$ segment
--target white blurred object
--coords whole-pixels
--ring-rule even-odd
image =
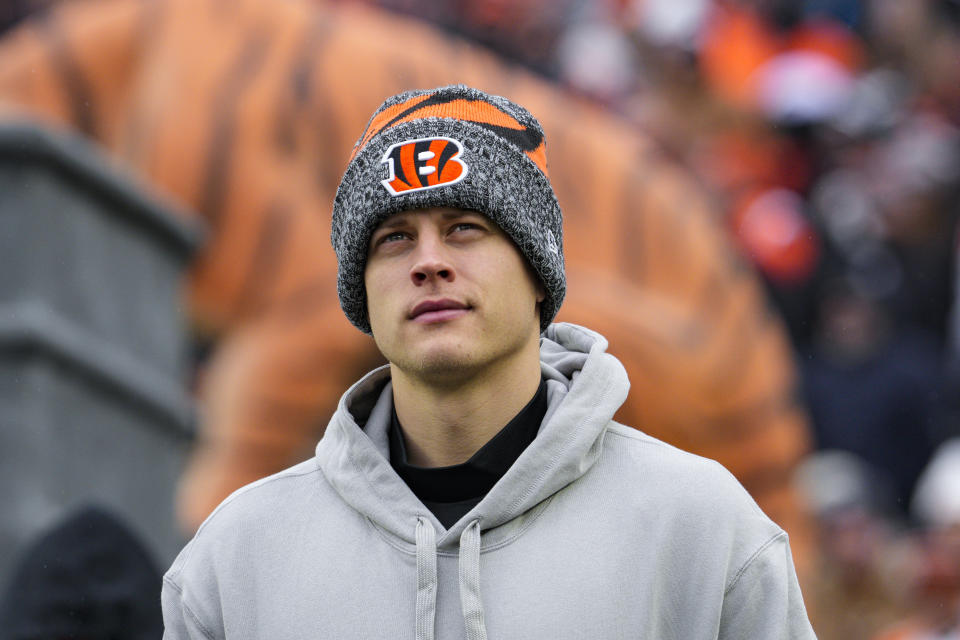
[[[941,118],[927,114],[916,114],[905,120],[897,127],[888,142],[879,148],[870,163],[871,181],[875,186],[876,197],[882,202],[901,197],[913,197],[928,191],[940,189],[952,184],[960,178],[960,131]]]
[[[712,6],[710,0],[634,0],[627,9],[627,18],[630,23],[645,40],[655,45],[664,46],[675,46],[687,49],[694,49]]]
[[[566,82],[575,88],[602,99],[616,98],[625,94],[635,85],[639,71],[634,46],[621,30],[610,24],[602,22],[588,22],[571,26],[562,36],[557,47],[557,60],[561,74]]]
[[[859,173],[842,167],[825,174],[818,181],[811,192],[811,202],[819,220],[834,242],[845,251],[850,251],[864,241],[881,237],[884,228],[878,220],[878,214]]]
[[[952,438],[939,447],[918,481],[911,505],[914,516],[924,523],[937,527],[943,527],[960,524],[960,438]]]
[[[792,124],[821,122],[835,116],[848,101],[853,85],[853,75],[837,61],[824,54],[808,51],[791,51],[776,56],[757,69],[751,80],[758,105],[771,119]]]
[[[795,480],[803,496],[817,514],[822,517],[848,509],[861,509],[869,511],[877,505],[875,475],[869,464],[853,453],[840,450],[825,450],[810,455],[799,466],[796,472]]]
[[[903,74],[894,70],[881,68],[867,72],[854,80],[846,102],[831,122],[832,126],[842,134],[852,137],[858,137],[891,130],[903,116],[904,102],[908,92],[907,81]]]

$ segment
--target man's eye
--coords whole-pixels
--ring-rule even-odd
[[[482,228],[475,223],[465,222],[461,222],[453,225],[451,231],[465,231],[477,229],[478,230]]]
[[[397,232],[388,233],[380,237],[377,244],[381,244],[389,242],[393,242],[405,239],[405,234],[402,232],[397,231]]]

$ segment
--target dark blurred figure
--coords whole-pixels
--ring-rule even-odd
[[[428,0],[361,0],[368,3],[416,17],[449,31],[466,37],[493,50],[510,61],[522,64],[546,77],[556,77],[556,70],[554,56],[559,36],[564,26],[572,17],[579,3],[575,0],[453,0],[436,2]]]
[[[942,384],[939,347],[934,337],[919,331],[894,331],[892,319],[886,309],[841,280],[831,285],[820,303],[819,318],[812,344],[802,361],[804,385],[818,447],[852,452],[884,474],[900,515],[905,518],[914,486],[935,447],[939,392]]]
[[[898,322],[903,325],[921,327],[935,332],[940,340],[945,339],[951,294],[950,288],[953,250],[952,233],[958,218],[958,186],[960,182],[960,132],[943,119],[932,114],[918,113],[905,118],[888,137],[872,151],[866,164],[870,195],[876,204],[884,239],[901,266],[901,284],[892,295]]]
[[[45,9],[58,0],[3,0],[0,4],[0,34],[15,26],[23,19],[29,15]]]
[[[12,576],[0,606],[0,637],[4,640],[159,640],[163,632],[159,595],[162,577],[144,546],[128,528],[109,513],[96,507],[86,507],[69,516],[44,534],[25,552]]]
[[[906,600],[905,576],[911,570],[909,547],[901,529],[890,518],[892,497],[881,473],[852,453],[834,450],[814,453],[797,470],[798,485],[815,513],[819,532],[818,539],[822,553],[816,579],[805,594],[813,609],[817,611],[816,630],[820,640],[865,639],[905,618],[910,612]]]
[[[874,640],[960,640],[960,437],[942,444],[920,478],[911,507],[917,520],[923,527],[917,537],[914,569],[909,581],[911,613]]]
[[[946,367],[947,387],[946,393],[948,417],[948,424],[952,425],[954,431],[953,435],[960,436],[960,226],[959,224],[955,234],[954,257],[955,261],[954,276],[954,294],[952,312],[950,322],[950,333]]]

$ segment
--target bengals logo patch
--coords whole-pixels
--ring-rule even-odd
[[[387,149],[381,161],[389,166],[389,177],[381,182],[393,197],[414,191],[424,190],[458,183],[468,175],[469,167],[460,158],[463,148],[460,142],[447,137],[431,137],[404,141],[393,145]]]

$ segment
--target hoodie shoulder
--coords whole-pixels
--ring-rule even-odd
[[[718,462],[682,450],[627,426],[612,422],[607,429],[600,465],[613,477],[616,488],[624,497],[644,506],[644,512],[675,523],[684,536],[706,536],[702,542],[728,549],[733,571],[744,568],[755,554],[774,539],[786,538],[785,532],[765,514],[736,478]]]
[[[298,464],[244,486],[232,493],[212,512],[198,530],[198,535],[206,528],[214,526],[213,521],[222,520],[235,522],[239,519],[268,516],[281,513],[296,505],[292,503],[308,498],[316,491],[318,483],[325,483],[315,458],[311,458]]]
[[[605,445],[615,454],[632,456],[643,465],[645,472],[656,471],[680,478],[687,476],[713,482],[720,482],[725,490],[733,490],[749,496],[734,476],[717,461],[685,451],[666,442],[653,437],[637,429],[612,421],[607,428],[608,439]],[[763,512],[753,503],[758,513]]]
[[[228,496],[203,522],[192,539],[183,549],[166,574],[167,579],[175,579],[183,570],[197,550],[229,542],[242,543],[243,539],[254,535],[264,523],[276,523],[281,519],[297,513],[303,513],[318,497],[318,493],[328,486],[313,457],[294,466],[241,487]]]
[[[204,631],[222,629],[223,605],[221,598],[242,586],[244,572],[252,563],[267,564],[275,561],[291,548],[296,548],[298,531],[320,527],[320,513],[329,516],[331,502],[327,497],[334,492],[320,472],[315,459],[311,459],[240,488],[223,501],[207,518],[164,575],[162,597],[165,622],[171,624],[187,621]],[[212,638],[220,635],[207,633]]]

